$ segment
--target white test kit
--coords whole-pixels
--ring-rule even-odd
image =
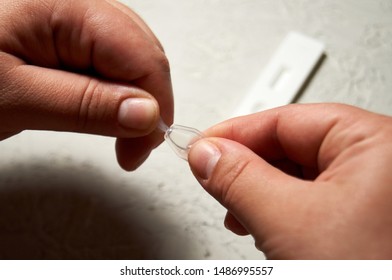
[[[241,116],[276,107],[286,105],[292,102],[312,72],[323,55],[324,49],[324,44],[312,38],[296,32],[290,32],[283,41],[258,79],[251,90],[242,102],[236,109],[233,116]]]
[[[279,106],[285,105],[291,103],[314,69],[323,54],[324,48],[323,44],[313,39],[292,31],[284,40],[259,78],[250,92],[245,98],[235,112],[234,116],[244,115]],[[158,126],[159,130],[164,133],[164,138],[169,145],[180,158],[187,160],[189,151],[192,144],[205,136],[195,128],[173,124],[169,127],[160,119]]]

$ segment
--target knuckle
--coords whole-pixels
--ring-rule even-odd
[[[20,100],[24,93],[29,91],[29,88],[27,86],[23,86],[24,83],[20,80],[21,75],[17,73],[17,65],[12,57],[4,53],[0,52],[0,104],[2,104],[4,109],[6,105],[9,108],[15,107],[16,105],[20,103]]]
[[[170,72],[170,64],[168,58],[162,53],[160,60],[160,63],[159,63],[163,72]]]
[[[77,124],[78,130],[84,131],[93,129],[94,123],[98,123],[95,121],[102,118],[102,112],[101,101],[104,94],[104,88],[98,80],[92,79],[87,82],[87,83],[81,95],[78,110],[78,115]]]
[[[157,70],[160,72],[170,72],[170,65],[169,61],[167,57],[163,51],[157,47],[156,48],[155,62],[156,64]]]

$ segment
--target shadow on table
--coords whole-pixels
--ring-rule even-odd
[[[0,259],[163,259],[182,258],[186,252],[188,243],[185,237],[164,218],[159,212],[147,207],[140,209],[139,205],[147,205],[151,202],[148,197],[137,188],[127,185],[122,187],[119,182],[108,179],[100,171],[90,167],[87,173],[85,166],[68,165],[61,168],[46,161],[37,163],[26,163],[14,164],[0,170]],[[170,244],[165,244],[165,238],[156,233],[162,231],[174,233],[180,245],[169,252]],[[182,250],[177,254],[175,250]]]

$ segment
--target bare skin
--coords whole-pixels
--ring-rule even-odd
[[[318,104],[316,105],[292,105],[226,121],[209,129],[204,133],[208,136],[194,144],[189,155],[189,163],[195,175],[203,187],[224,206],[229,210],[224,223],[227,228],[240,235],[251,234],[255,239],[257,247],[271,259],[392,259],[392,173],[390,169],[392,162],[392,118],[372,113],[349,106],[333,104]]]
[[[173,101],[168,61],[159,42],[143,21],[130,9],[116,1],[82,0],[59,1],[51,0],[34,1],[28,0],[4,0],[1,5],[0,14],[0,117],[2,121],[0,125],[0,141],[27,129],[37,129],[68,131],[97,134],[117,137],[116,150],[119,163],[125,170],[132,170],[138,167],[155,147],[162,141],[162,137],[155,129],[160,116],[170,125],[173,117]]]
[[[196,142],[190,151],[189,160],[193,172],[205,189],[229,210],[224,223],[227,228],[240,235],[252,234],[256,241],[256,246],[273,259],[392,259],[392,173],[389,169],[392,164],[392,119],[348,106],[327,104],[312,105],[293,105],[227,121],[206,131],[207,138]],[[173,120],[173,102],[169,66],[161,45],[148,27],[132,10],[113,0],[72,0],[66,1],[44,0],[3,0],[0,12],[0,141],[27,129],[69,131],[97,134],[117,137],[116,150],[119,163],[125,170],[133,170],[139,166],[162,140],[162,135],[155,131],[160,115],[168,125]]]

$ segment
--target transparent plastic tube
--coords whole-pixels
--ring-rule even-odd
[[[161,131],[165,133],[164,137],[166,141],[175,153],[181,158],[188,161],[188,154],[191,147],[193,143],[204,137],[202,133],[198,130],[194,128],[180,125],[173,124],[170,127],[165,124],[161,118],[158,127]]]

